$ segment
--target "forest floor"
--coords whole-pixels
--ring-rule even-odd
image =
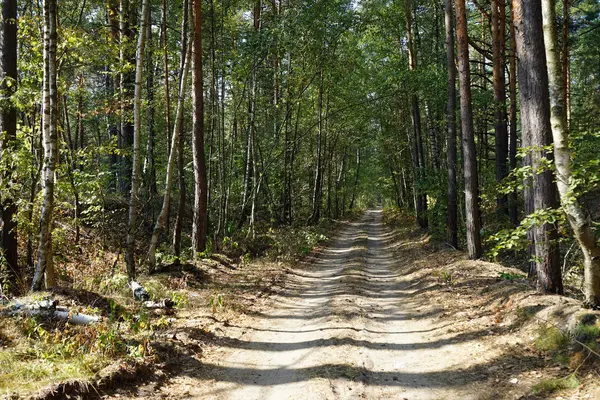
[[[582,312],[579,302],[567,298],[537,295],[518,270],[491,263],[467,261],[463,253],[429,241],[423,234],[410,229],[409,222],[395,230],[384,224],[380,209],[367,212],[359,221],[345,224],[334,240],[292,268],[264,270],[267,294],[261,290],[246,313],[216,313],[210,316],[191,308],[181,312],[175,325],[153,346],[163,364],[157,371],[101,397],[109,399],[361,399],[600,399],[596,354],[569,344],[561,330]]]

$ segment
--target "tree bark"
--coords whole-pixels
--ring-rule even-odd
[[[135,279],[136,270],[135,265],[135,240],[137,232],[138,216],[140,205],[141,167],[140,157],[141,127],[141,107],[143,67],[144,53],[146,41],[147,26],[149,13],[149,0],[144,0],[142,7],[142,17],[138,40],[137,48],[135,78],[134,105],[134,127],[132,168],[131,177],[131,192],[129,206],[129,218],[126,242],[125,258],[127,266],[127,274],[130,281]]]
[[[578,242],[584,257],[584,284],[585,302],[589,307],[600,308],[600,249],[588,215],[583,210],[572,190],[571,182],[572,176],[571,164],[572,158],[569,146],[569,137],[566,106],[566,85],[563,78],[559,53],[558,35],[555,23],[556,19],[555,0],[542,0],[544,38],[549,82],[551,125],[554,142],[554,156],[557,178],[557,185],[560,196],[561,203]]]
[[[129,69],[120,73],[121,128],[121,131],[118,137],[118,145],[119,149],[129,151],[134,144],[135,129],[131,114],[133,107],[131,92],[135,90],[135,73]],[[131,48],[131,44],[135,39],[135,33],[133,27],[136,21],[136,0],[120,0],[120,58],[121,68],[124,68],[126,64],[135,64],[135,55]],[[131,156],[127,155],[120,156],[120,164],[118,174],[118,188],[121,193],[125,193],[130,192],[132,183],[131,180],[133,165]]]
[[[167,211],[170,207],[171,191],[175,161],[177,156],[178,150],[182,150],[179,145],[181,130],[183,119],[184,97],[186,86],[190,57],[187,55],[182,71],[178,99],[176,115],[176,121],[172,137],[171,150],[168,158],[165,182],[165,190],[163,198],[163,204],[155,225],[151,239],[147,257],[149,273],[153,273],[156,266],[156,258],[155,254],[160,235],[165,227]]]
[[[447,110],[446,114],[447,120],[447,157],[448,179],[447,183],[448,197],[448,202],[447,206],[448,210],[448,241],[453,247],[458,248],[458,241],[457,186],[457,157],[456,138],[457,134],[456,129],[456,72],[454,42],[453,15],[453,9],[452,0],[445,0],[445,18],[446,40],[448,78],[447,87]]]
[[[460,97],[462,133],[462,142],[464,169],[467,243],[469,258],[477,259],[482,256],[480,211],[479,204],[479,184],[476,152],[475,148],[472,105],[471,84],[469,58],[467,19],[465,5],[465,0],[455,0],[457,33]]]
[[[552,172],[543,167],[548,155],[544,147],[552,144],[548,84],[548,76],[542,26],[541,0],[513,0],[518,63],[518,75],[521,112],[521,124],[524,143],[527,139],[531,152],[531,163],[533,171],[533,203],[535,211],[557,208],[557,195]],[[554,293],[561,294],[563,290],[559,260],[558,237],[556,227],[548,222],[536,225],[533,229],[535,244],[535,259],[538,290],[545,293]]]
[[[492,0],[492,35],[493,69],[494,111],[495,131],[495,169],[496,183],[499,184],[505,179],[508,174],[508,137],[506,107],[505,56],[506,24],[505,18],[506,8],[505,0]],[[496,200],[497,215],[500,220],[504,219],[508,212],[508,199],[506,195],[499,194]]]
[[[510,172],[517,168],[517,142],[518,138],[517,129],[517,97],[516,54],[516,45],[515,32],[513,20],[513,9],[511,6],[510,31],[510,44],[509,67],[509,94],[510,98],[509,119],[509,124],[510,128],[509,135],[509,164]],[[518,201],[517,192],[513,191],[509,196],[509,218],[514,227],[518,225]]]
[[[193,25],[192,33],[192,75],[193,89],[192,93],[193,109],[193,135],[192,139],[194,174],[194,207],[192,237],[192,247],[194,257],[197,257],[206,248],[206,241],[208,220],[207,215],[207,183],[204,144],[204,112],[203,89],[202,46],[202,0],[192,0],[193,15],[192,16]]]
[[[421,119],[419,103],[419,98],[415,92],[411,97],[411,112],[414,140],[415,166],[414,164],[415,171],[416,205],[416,211],[418,224],[422,228],[427,228],[428,224],[427,211],[427,195],[422,186],[422,181],[425,175],[425,163],[421,129]],[[415,71],[417,67],[416,47],[413,39],[412,18],[412,0],[405,0],[404,5],[406,28],[409,58],[409,67],[410,71]]]
[[[44,68],[43,91],[43,133],[44,163],[42,175],[44,197],[40,221],[40,228],[38,252],[38,259],[32,283],[32,290],[38,290],[42,289],[44,274],[46,289],[55,285],[55,277],[52,250],[52,230],[53,220],[55,172],[58,159],[58,150],[57,146],[58,138],[57,130],[59,111],[57,81],[57,66],[56,62],[57,42],[57,5],[56,0],[45,0],[44,5]]]
[[[5,171],[11,170],[6,160],[10,154],[16,150],[17,111],[12,98],[17,88],[17,0],[2,0],[1,6],[0,31],[0,97],[3,101],[0,105],[0,193],[9,188],[12,184],[10,177],[5,175]],[[13,285],[11,289],[17,291],[18,287],[22,285],[24,278],[23,274],[18,265],[17,225],[14,219],[17,212],[17,205],[10,195],[0,201],[0,256],[6,264],[8,275],[8,281]]]
[[[187,191],[185,176],[185,160],[184,147],[185,143],[183,114],[182,114],[179,140],[178,144],[179,148],[177,152],[178,156],[177,160],[178,180],[179,197],[177,207],[177,216],[174,224],[172,245],[176,264],[180,264],[181,250],[181,239],[183,227],[183,222],[185,218],[185,211]],[[185,49],[189,46],[188,41],[189,24],[191,12],[189,0],[184,0],[184,10],[182,24],[182,34],[181,38],[182,48],[181,70],[183,71],[186,61],[192,55]],[[167,229],[168,231],[169,212],[169,208],[167,211]]]

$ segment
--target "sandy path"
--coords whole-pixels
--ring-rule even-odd
[[[381,222],[381,210],[368,211],[360,222],[354,223],[340,233],[334,245],[324,250],[318,260],[310,266],[294,270],[285,289],[271,299],[271,306],[245,322],[244,326],[230,327],[226,333],[221,347],[170,380],[152,395],[159,397],[217,399],[394,399],[478,399],[474,384],[477,378],[463,372],[466,365],[472,368],[486,361],[475,356],[487,353],[471,342],[454,340],[444,335],[445,323],[437,317],[439,310],[433,302],[419,294],[396,266],[402,262],[402,243],[395,241],[391,233]]]

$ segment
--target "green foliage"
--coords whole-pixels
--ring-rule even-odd
[[[492,234],[487,238],[487,242],[491,244],[491,248],[488,253],[488,256],[495,260],[503,251],[514,251],[525,250],[530,243],[527,237],[527,233],[532,227],[539,226],[546,224],[561,225],[565,225],[565,216],[561,209],[545,209],[541,210],[537,210],[522,219],[520,225],[513,229],[504,229],[494,234]]]
[[[576,374],[571,374],[567,376],[562,378],[554,378],[546,379],[540,382],[535,384],[532,388],[534,394],[539,395],[548,395],[561,390],[576,388],[581,384]]]
[[[443,269],[434,272],[434,276],[436,276],[440,282],[444,283],[442,284],[454,285],[455,283],[454,277],[452,272],[445,269]]]
[[[500,272],[499,275],[499,279],[502,280],[507,280],[512,281],[525,279],[528,277],[525,275],[517,273],[505,272]]]
[[[208,306],[212,308],[211,309],[213,314],[217,312],[217,310],[223,309],[225,305],[225,301],[224,296],[222,293],[214,293],[209,299]]]

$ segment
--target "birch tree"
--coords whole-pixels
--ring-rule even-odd
[[[38,252],[38,258],[32,284],[32,290],[42,290],[44,275],[46,289],[55,285],[55,278],[52,249],[52,235],[54,200],[55,175],[58,156],[58,136],[57,129],[59,114],[59,103],[57,83],[57,64],[56,60],[57,42],[57,0],[45,0],[44,5],[44,63],[42,101],[43,139],[44,157],[42,174],[43,200],[40,221]]]
[[[128,215],[129,217],[125,256],[127,267],[127,275],[130,280],[135,279],[135,241],[137,228],[140,199],[141,173],[141,157],[140,153],[141,145],[141,100],[142,94],[143,64],[149,9],[149,0],[144,0],[142,8],[142,17],[137,46],[134,100],[134,127],[131,190]]]
[[[165,182],[165,190],[162,207],[156,222],[150,242],[150,245],[147,256],[150,273],[154,272],[156,265],[156,258],[155,254],[160,235],[164,229],[170,204],[172,183],[173,179],[173,174],[175,167],[175,162],[179,148],[179,143],[183,119],[184,97],[189,67],[189,53],[185,58],[185,62],[183,67],[179,89],[175,123],[173,134],[171,140],[170,152],[168,158]]]
[[[585,301],[588,306],[595,308],[600,308],[600,249],[588,215],[584,212],[577,198],[572,190],[572,173],[571,168],[572,158],[569,143],[568,123],[565,95],[566,89],[561,68],[556,22],[555,0],[542,0],[542,7],[544,38],[548,74],[551,118],[551,126],[554,142],[554,160],[556,168],[557,183],[561,204],[566,214],[584,258],[584,285]]]

